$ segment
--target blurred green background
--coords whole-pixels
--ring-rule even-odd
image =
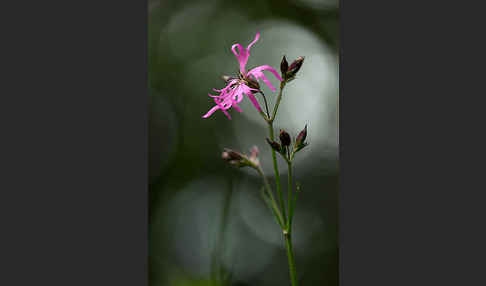
[[[260,40],[253,46],[247,67],[268,64],[278,69],[283,55],[287,56],[289,62],[300,56],[305,56],[305,62],[296,79],[286,87],[275,125],[276,132],[283,127],[294,137],[307,123],[309,147],[298,153],[294,165],[295,180],[301,183],[302,191],[297,202],[293,233],[297,270],[301,285],[338,285],[338,194],[339,186],[338,107],[339,19],[338,0],[184,1],[165,1],[149,0],[148,39],[149,89],[149,285],[290,285],[285,250],[281,232],[259,196],[261,181],[254,170],[236,169],[221,161],[221,150],[226,147],[247,153],[254,144],[260,148],[260,158],[265,172],[273,183],[270,149],[264,139],[268,136],[265,124],[247,98],[240,105],[244,113],[230,110],[233,120],[228,120],[219,110],[208,119],[200,118],[215,104],[207,95],[212,89],[225,87],[220,75],[236,75],[239,67],[230,49],[232,44],[239,43],[245,46],[252,41],[257,31],[261,32]],[[286,165],[279,158],[282,186],[286,190]],[[272,107],[276,95],[264,86],[264,90]],[[274,86],[278,86],[277,79],[268,75]]]

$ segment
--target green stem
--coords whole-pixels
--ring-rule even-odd
[[[290,277],[292,286],[298,286],[296,270],[292,247],[291,234],[290,232],[284,234],[285,241],[287,253],[289,268]]]
[[[270,114],[269,112],[268,105],[265,94],[264,95],[263,91],[260,90],[259,92],[262,96],[264,100],[266,110],[267,114],[267,118],[269,118]]]
[[[293,188],[292,183],[292,163],[289,159],[289,161],[287,161],[288,165],[288,211],[289,211],[287,224],[287,228],[289,232],[291,232],[292,226],[292,220],[294,212],[294,206],[292,196],[293,192],[292,191]]]
[[[285,226],[286,222],[286,213],[283,198],[283,196],[280,184],[280,178],[277,161],[276,153],[274,149],[272,147],[272,155],[274,171],[275,175],[276,187],[279,201],[281,210],[283,215],[283,223]],[[273,142],[274,136],[273,123],[269,121],[269,132],[270,138]]]
[[[283,196],[280,184],[280,178],[277,161],[276,152],[272,149],[272,156],[275,176],[276,186],[280,205],[283,216],[283,221],[286,225],[286,213],[283,198]],[[273,120],[274,122],[282,97],[283,89],[285,86],[285,81],[280,82],[280,88],[276,103],[273,110],[272,117],[267,120],[269,127],[269,135],[272,142],[274,139]]]
[[[276,217],[278,223],[282,228],[285,226],[285,222],[284,218],[280,212],[272,192],[271,187],[269,183],[260,166],[258,166],[257,169],[258,172],[262,178],[266,191],[267,189],[267,194],[269,198],[270,202],[270,206],[272,209]]]
[[[273,122],[276,116],[278,108],[280,104],[282,97],[282,93],[286,83],[287,82],[283,81],[280,84],[280,88],[278,98],[277,96],[277,101],[274,108],[272,116],[270,119],[271,122]]]
[[[265,111],[264,113],[261,109],[259,112],[262,117],[265,121],[269,122],[270,119],[269,118],[265,113]]]
[[[293,215],[293,201],[291,196],[292,194],[292,186],[291,159],[286,160],[288,164],[289,168],[289,184],[288,205],[289,215],[287,225],[285,222],[286,219],[284,202],[283,201],[283,197],[280,185],[280,179],[277,162],[275,149],[274,151],[272,147],[272,155],[275,174],[276,185],[283,217],[285,227],[281,224],[282,229],[284,236],[287,253],[291,283],[292,286],[298,286],[295,263],[293,255],[292,243],[291,238],[291,222]],[[286,82],[282,81],[280,85],[280,88],[276,103],[273,110],[272,117],[266,120],[269,126],[270,139],[273,141],[274,137],[273,123],[276,117],[277,112],[282,98],[282,92],[285,86]]]

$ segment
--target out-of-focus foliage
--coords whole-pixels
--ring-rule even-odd
[[[239,65],[230,50],[231,45],[237,42],[247,46],[257,31],[261,31],[261,38],[252,49],[248,67],[265,64],[273,65],[278,71],[283,54],[290,61],[299,56],[305,56],[305,62],[297,78],[289,84],[284,94],[274,129],[285,128],[293,138],[308,123],[308,147],[298,153],[295,163],[295,178],[302,186],[294,220],[294,245],[298,275],[302,285],[338,285],[338,83],[339,13],[336,0],[298,0],[220,1],[216,0],[186,1],[149,1],[148,46],[150,104],[149,109],[149,253],[150,285],[188,286],[193,285],[289,285],[287,262],[282,237],[278,227],[259,196],[261,181],[253,171],[233,169],[221,159],[221,150],[227,147],[247,153],[253,144],[261,149],[260,158],[267,176],[272,176],[270,148],[265,141],[268,129],[248,100],[241,104],[244,113],[231,112],[233,120],[229,121],[220,111],[206,120],[200,117],[214,105],[207,93],[224,85],[220,75],[235,75]],[[286,190],[286,166],[280,161],[282,186]],[[269,89],[264,90],[272,105],[275,97]]]

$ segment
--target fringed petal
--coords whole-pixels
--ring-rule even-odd
[[[239,103],[243,100],[243,97],[244,89],[242,89],[242,85],[237,86],[232,92],[231,97],[234,102]]]
[[[235,103],[233,103],[232,107],[237,111],[241,113],[242,111],[242,109]]]
[[[246,73],[246,66],[248,59],[249,55],[246,48],[245,50],[241,45],[242,44],[235,44],[232,46],[232,50],[238,61],[240,66],[240,71],[244,76]],[[238,51],[236,51],[236,48],[238,48]]]
[[[264,74],[263,71],[267,70],[274,74],[277,79],[281,81],[283,81],[281,77],[273,67],[267,65],[264,65],[257,67],[248,72],[248,76],[253,76],[256,80],[261,79],[262,79],[267,86],[273,91],[275,92],[276,90]]]
[[[274,92],[276,91],[276,89],[271,83],[265,76],[262,72],[261,78],[268,87]]]
[[[283,80],[276,70],[272,67],[268,65],[264,65],[253,68],[250,72],[249,70],[248,75],[261,74],[262,72],[266,70],[271,72],[279,81],[281,81]]]
[[[207,118],[213,114],[216,110],[220,109],[221,108],[217,105],[215,106],[209,110],[206,114],[201,117],[206,118]]]
[[[231,49],[235,56],[236,56],[240,66],[240,71],[245,77],[246,75],[246,65],[248,61],[248,59],[250,55],[250,50],[253,45],[257,42],[260,36],[260,33],[258,32],[255,37],[253,41],[245,48],[240,44],[234,44]]]
[[[251,93],[246,93],[247,96],[255,107],[260,113],[261,109],[261,108],[258,102],[253,93],[249,92]]]
[[[249,54],[249,51],[253,45],[257,42],[260,36],[260,32],[257,32],[257,33],[254,39],[247,47],[247,50]]]

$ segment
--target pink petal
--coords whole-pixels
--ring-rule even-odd
[[[223,96],[219,95],[213,95],[208,93],[208,96],[214,98],[220,98]]]
[[[239,85],[239,86],[235,88],[232,92],[231,97],[236,103],[240,103],[243,99],[243,97],[244,89],[241,87],[245,85]]]
[[[249,55],[246,49],[245,49],[239,44],[235,44],[232,46],[232,50],[235,55],[236,56],[240,66],[240,71],[244,76],[246,73],[246,66],[248,59]],[[236,48],[238,48],[238,52],[237,54]]]
[[[238,80],[234,79],[236,80],[232,80],[226,85],[227,86],[221,89],[220,90],[216,89],[213,88],[214,91],[218,92],[222,92],[227,90],[231,88],[234,84],[238,82]]]
[[[236,111],[241,112],[242,112],[242,110],[235,102],[232,106]]]
[[[263,73],[261,77],[265,84],[267,84],[267,85],[274,93],[276,90],[275,88],[265,76]]]
[[[225,115],[226,115],[229,120],[231,120],[231,116],[229,114],[225,109],[221,109]]]
[[[262,72],[255,72],[251,75],[254,76],[258,81],[258,79],[262,79],[269,87],[274,93],[276,90],[270,82]]]
[[[258,40],[260,36],[260,33],[258,32],[255,37],[253,41],[248,45],[246,49],[244,49],[242,45],[237,43],[232,46],[232,51],[237,58],[238,61],[240,65],[240,70],[241,74],[246,75],[246,65],[248,61],[250,54],[249,52],[251,48]],[[235,49],[238,48],[238,51]]]
[[[268,65],[264,65],[256,67],[247,73],[250,74],[248,75],[256,73],[260,73],[266,70],[267,70],[274,74],[277,79],[281,81],[283,80],[276,70],[272,67]]]
[[[207,118],[213,114],[214,112],[220,108],[219,106],[215,106],[209,110],[206,114],[201,117],[206,118]]]
[[[257,33],[254,40],[247,46],[247,52],[249,53],[250,48],[257,42],[260,36],[260,32],[257,32]]]
[[[214,100],[216,104],[221,108],[219,109],[225,110],[231,108],[232,104],[231,100],[227,98],[222,99],[220,98],[215,98]]]
[[[231,102],[227,102],[225,99],[225,102],[224,100],[222,104],[220,103],[215,99],[215,101],[217,105],[223,112],[228,118],[229,119],[231,120],[231,116],[229,114],[226,110],[227,108],[228,110],[231,106]]]
[[[246,94],[255,107],[260,113],[261,109],[261,108],[257,100],[253,94],[253,93],[249,92],[251,93],[246,93]]]
[[[260,90],[252,88],[251,88],[248,86],[244,84],[243,83],[240,87],[242,91],[242,93],[249,94],[247,93],[252,93],[254,91],[256,92]]]
[[[262,72],[266,70],[272,72],[281,82],[282,80],[282,79],[275,69],[272,67],[267,65],[263,65],[258,67],[257,67],[248,72],[248,76],[253,76],[256,80],[261,79],[263,80],[265,84],[267,84],[272,91],[276,91],[275,87],[274,87]]]

